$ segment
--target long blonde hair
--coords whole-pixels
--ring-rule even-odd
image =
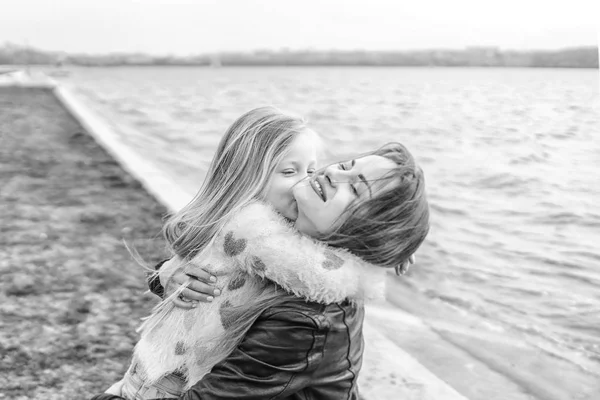
[[[274,107],[261,107],[252,110],[239,117],[228,129],[219,144],[201,188],[191,202],[168,219],[163,228],[163,233],[168,245],[175,254],[181,258],[178,268],[182,268],[193,258],[209,247],[230,217],[254,199],[261,199],[265,194],[269,180],[276,167],[285,156],[293,140],[307,129],[305,121],[300,117],[286,113]],[[281,290],[264,280],[259,286],[259,292],[250,302],[231,309],[237,321],[215,345],[222,355],[229,354],[240,341],[261,312],[280,301]],[[189,283],[181,286],[155,307],[151,317],[145,319],[138,331],[152,330],[174,306],[172,302]],[[159,272],[155,271],[153,277]]]
[[[163,233],[172,251],[183,259],[190,260],[209,245],[228,219],[232,215],[252,200],[263,196],[270,177],[276,167],[283,158],[290,144],[300,132],[306,129],[306,124],[302,118],[281,111],[273,107],[261,107],[252,110],[239,117],[228,129],[220,142],[201,188],[192,201],[181,210],[168,219],[163,229]]]

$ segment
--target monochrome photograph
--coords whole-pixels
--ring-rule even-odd
[[[596,2],[429,0],[404,2],[388,0],[58,0],[4,0],[0,4],[0,399],[13,400],[600,400],[600,21]]]

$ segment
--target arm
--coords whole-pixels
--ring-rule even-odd
[[[95,395],[95,396],[90,399],[92,400],[127,400],[120,396],[107,393],[103,393],[101,394]]]
[[[323,348],[327,332],[323,327],[319,328],[312,319],[302,313],[291,310],[286,310],[272,315],[267,318],[260,317],[252,326],[240,344],[226,359],[219,363],[206,375],[189,390],[181,396],[179,400],[212,400],[230,398],[241,400],[254,400],[286,397],[309,386],[311,373],[317,369],[323,357]]]
[[[365,291],[374,293],[382,290],[378,282],[383,282],[384,269],[373,266],[344,250],[332,248],[300,234],[268,206],[258,202],[245,207],[224,227],[217,240],[217,247],[222,249],[226,256],[236,259],[238,266],[246,272],[274,281],[286,290],[311,301],[326,303],[338,302],[348,298],[356,298],[370,297]]]

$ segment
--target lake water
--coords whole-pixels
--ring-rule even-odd
[[[417,254],[418,264],[412,268],[402,287],[428,303],[449,306],[456,312],[485,322],[489,329],[522,340],[588,373],[600,375],[600,147],[600,106],[598,70],[522,69],[364,68],[80,68],[63,80],[77,95],[117,126],[123,142],[171,173],[174,182],[192,193],[198,188],[218,142],[228,125],[240,114],[257,106],[271,104],[300,113],[326,140],[330,155],[345,157],[377,147],[387,141],[399,141],[409,147],[425,171],[432,214],[430,235]]]

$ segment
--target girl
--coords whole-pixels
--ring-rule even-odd
[[[273,291],[267,290],[265,281],[250,278],[249,274],[268,278],[287,290],[312,301],[330,303],[349,298],[360,300],[382,292],[382,269],[376,269],[344,250],[331,248],[298,234],[284,218],[302,220],[308,214],[298,215],[297,205],[290,189],[297,180],[313,173],[316,155],[314,133],[306,128],[302,121],[271,108],[260,108],[245,114],[230,127],[220,144],[201,190],[191,203],[173,217],[165,226],[165,236],[177,256],[163,266],[160,273],[166,277],[177,271],[193,272],[192,268],[202,268],[221,278],[223,295],[217,300],[192,310],[173,308],[173,301],[181,292],[181,288],[158,305],[141,327],[141,338],[135,349],[133,361],[122,382],[121,395],[129,399],[176,397],[207,373],[212,366],[229,354],[258,315],[254,310],[263,309],[274,297]],[[325,183],[315,179],[306,182],[305,189],[326,196]],[[319,221],[306,221],[305,233],[319,234]],[[337,201],[339,213],[345,211],[348,201]],[[296,198],[302,197],[299,185],[294,191]],[[268,205],[255,199],[262,199],[270,203],[275,210]]]

